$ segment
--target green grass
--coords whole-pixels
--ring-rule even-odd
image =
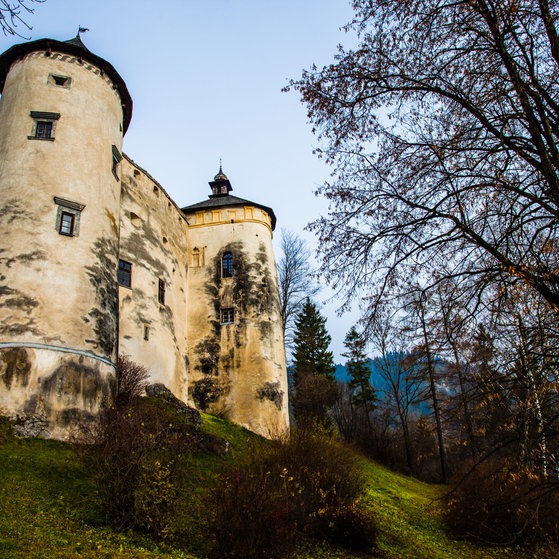
[[[417,559],[542,559],[551,559],[559,556],[559,550],[551,548],[523,550],[499,547],[492,548],[476,546],[472,543],[454,540],[446,529],[441,519],[442,507],[442,498],[446,490],[444,487],[425,483],[393,472],[372,462],[366,461],[364,465],[370,486],[365,500],[380,529],[378,545],[381,556],[390,559],[410,558]]]
[[[132,533],[117,533],[108,527],[97,502],[95,486],[84,472],[76,449],[69,444],[40,440],[10,440],[0,445],[0,559],[25,559],[124,558],[128,559],[169,558],[196,559],[200,557],[175,548],[158,544],[146,537]],[[374,463],[363,460],[369,486],[362,503],[370,509],[380,528],[378,552],[369,556],[385,559],[411,558],[416,559],[545,559],[559,556],[558,550],[545,549],[525,551],[499,548],[489,549],[453,540],[445,530],[440,518],[442,488],[396,474]],[[220,457],[208,454],[196,457],[192,483],[214,473],[221,462],[233,459],[248,448],[255,435],[218,418],[203,416],[207,432],[229,439],[231,445],[227,454]],[[357,559],[357,557],[325,545],[315,545],[299,552],[299,559]]]

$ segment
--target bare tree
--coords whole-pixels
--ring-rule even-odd
[[[29,32],[33,28],[28,24],[24,18],[26,14],[34,14],[34,8],[29,7],[29,3],[42,3],[47,0],[20,0],[16,1],[6,0],[0,0],[0,28],[5,35],[11,35],[29,39],[20,33],[21,26]]]
[[[321,69],[312,68],[290,86],[299,91],[323,146],[320,154],[335,167],[334,179],[318,191],[330,200],[330,214],[311,225],[320,238],[324,275],[350,299],[357,290],[367,290],[370,312],[389,293],[409,287],[408,278],[422,277],[424,289],[434,288],[440,280],[453,278],[472,303],[484,303],[488,292],[505,296],[507,284],[520,282],[539,293],[557,312],[559,306],[559,65],[558,4],[545,0],[420,0],[400,2],[380,0],[353,0],[355,19],[347,28],[357,32],[360,45],[354,50],[340,49],[334,63]]]
[[[287,347],[291,347],[293,343],[293,334],[295,318],[302,310],[307,298],[312,298],[319,290],[313,279],[313,269],[311,265],[311,252],[303,239],[293,232],[282,229],[281,234],[281,255],[277,263],[282,323]]]
[[[408,329],[411,325],[419,339],[413,349],[413,355],[412,360],[416,363],[420,376],[426,380],[428,388],[427,395],[431,403],[433,411],[438,444],[441,480],[443,484],[448,482],[448,469],[444,436],[442,406],[438,388],[438,376],[435,361],[436,357],[434,343],[430,334],[432,321],[428,315],[426,295],[422,294],[409,302],[407,307],[408,313]]]
[[[414,409],[421,400],[424,384],[416,373],[415,363],[407,351],[407,343],[403,338],[402,332],[396,324],[396,318],[393,311],[386,308],[379,308],[371,328],[371,342],[373,346],[381,355],[375,362],[374,373],[379,374],[385,387],[384,404],[389,406],[391,415],[402,432],[407,469],[411,472],[415,471],[416,465],[411,429],[412,416]]]

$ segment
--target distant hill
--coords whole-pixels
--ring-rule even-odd
[[[390,388],[386,380],[381,373],[379,369],[383,364],[380,358],[373,359],[369,359],[367,363],[371,372],[369,379],[371,384],[375,389],[380,400],[384,399],[390,390]],[[335,377],[337,381],[347,383],[350,379],[347,369],[345,364],[336,364]],[[415,412],[425,415],[430,414],[431,410],[428,401],[422,401],[415,406]],[[391,354],[387,357],[395,362],[399,359],[402,359],[396,354]],[[403,377],[400,382],[404,382]]]

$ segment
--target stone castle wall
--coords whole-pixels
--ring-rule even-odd
[[[146,171],[122,154],[123,131],[131,116],[121,95],[128,96],[123,82],[109,64],[88,52],[78,38],[66,43],[39,40],[42,48],[14,58],[7,72],[0,54],[0,76],[5,78],[0,105],[0,413],[18,418],[23,434],[67,439],[94,424],[101,407],[111,399],[117,354],[125,354],[150,371],[151,381],[165,384],[178,397],[206,411],[225,414],[236,422],[265,436],[279,435],[288,428],[287,381],[276,272],[272,244],[272,215],[261,206],[225,195],[222,206],[183,212]],[[222,259],[227,252],[232,257],[233,276],[223,276]],[[126,267],[127,281],[119,281],[122,265]]]

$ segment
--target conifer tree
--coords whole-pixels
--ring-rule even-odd
[[[335,369],[333,354],[328,348],[331,342],[331,337],[326,330],[326,319],[322,316],[314,303],[312,303],[308,297],[295,322],[294,345],[294,379],[296,383],[305,374],[317,374],[333,380]]]
[[[294,347],[294,392],[290,399],[296,420],[301,424],[318,422],[326,425],[330,425],[329,411],[338,398],[338,387],[334,378],[335,367],[332,353],[329,349],[331,338],[326,329],[326,319],[322,317],[316,306],[307,298],[305,303],[295,322]]]
[[[369,414],[373,409],[377,398],[375,388],[371,385],[370,380],[371,371],[368,364],[368,358],[365,352],[365,341],[359,334],[354,325],[347,334],[344,343],[347,351],[341,355],[348,359],[346,366],[346,370],[350,378],[348,384],[351,390],[351,400],[354,406],[364,411],[369,421]]]

